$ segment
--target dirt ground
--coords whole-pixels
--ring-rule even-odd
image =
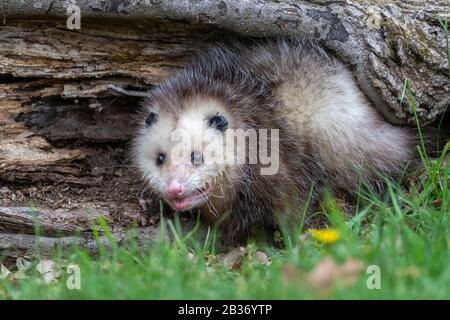
[[[80,183],[72,183],[38,182],[30,184],[7,182],[0,182],[0,206],[9,207],[29,207],[36,208],[40,211],[65,209],[70,210],[79,210],[84,208],[88,210],[93,208],[108,212],[108,221],[116,226],[129,226],[136,222],[141,225],[147,224],[146,218],[151,212],[144,212],[138,200],[146,197],[144,184],[133,167],[129,155],[129,143],[110,144],[106,145],[76,142],[66,143],[59,146],[80,149],[86,154],[86,159],[77,162],[83,175],[76,180]]]

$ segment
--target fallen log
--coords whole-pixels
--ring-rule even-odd
[[[140,225],[132,228],[128,226],[120,227],[113,223],[107,211],[91,208],[84,211],[80,209],[74,210],[43,210],[19,207],[0,207],[0,257],[15,258],[21,257],[30,258],[37,256],[42,257],[52,257],[57,251],[64,254],[75,248],[86,251],[92,254],[98,254],[100,246],[107,249],[114,245],[122,245],[129,239],[136,245],[147,248],[158,240],[173,241],[173,234],[165,224],[164,232],[159,223],[158,216],[148,217],[145,222],[141,220]],[[177,231],[185,234],[195,226],[193,220],[181,219],[180,223],[181,229]],[[106,221],[110,235],[106,236],[103,229],[97,226],[100,215]],[[207,231],[205,226],[200,226],[197,233],[200,240],[205,240]],[[94,228],[99,235],[97,239],[95,236]]]
[[[319,41],[353,69],[360,86],[379,108],[392,122],[403,123],[414,123],[411,107],[405,102],[400,101],[404,80],[409,79],[415,93],[418,113],[424,122],[431,122],[446,109],[450,102],[450,89],[446,42],[444,31],[437,17],[448,18],[450,14],[447,0],[402,0],[394,1],[364,0],[352,0],[330,1],[323,0],[305,1],[213,0],[198,1],[142,0],[121,1],[81,0],[76,2],[84,19],[114,19],[124,24],[130,21],[184,21],[197,24],[212,26],[251,36],[307,36]],[[74,3],[67,0],[41,0],[38,5],[29,6],[25,3],[14,1],[2,1],[0,8],[6,19],[24,16],[66,18],[68,6]],[[110,45],[99,47],[100,52],[114,50],[114,42]],[[130,53],[128,45],[123,45],[124,54]],[[86,31],[83,25],[82,34]]]
[[[97,209],[93,210],[79,208],[75,210],[66,210],[62,209],[50,211],[52,210],[43,211],[35,208],[19,207],[0,207],[0,232],[8,232],[22,234],[33,234],[37,233],[42,236],[65,236],[89,231],[97,224],[97,219],[101,216],[108,220],[109,212]]]
[[[69,246],[76,244],[89,250],[96,247],[90,229],[94,220],[100,215],[106,217],[115,237],[122,239],[128,228],[142,219],[142,210],[138,205],[144,189],[129,157],[128,145],[134,134],[136,117],[141,98],[125,96],[111,89],[111,84],[118,89],[144,92],[183,66],[192,55],[225,37],[243,36],[300,36],[314,39],[348,65],[361,88],[383,114],[393,123],[414,125],[413,113],[408,99],[401,99],[406,78],[411,85],[421,123],[427,124],[440,119],[450,103],[450,87],[445,32],[438,18],[450,17],[447,0],[423,1],[416,0],[386,1],[293,1],[257,0],[235,1],[207,0],[203,1],[137,0],[125,1],[81,0],[76,2],[81,11],[82,22],[80,30],[69,30],[66,25],[68,0],[43,0],[30,3],[22,1],[0,1],[0,10],[3,18],[0,33],[0,255],[31,255],[37,247],[52,250],[56,245]],[[152,240],[156,226],[140,228],[142,239]],[[35,238],[36,222],[40,225],[40,238]],[[30,203],[38,210],[27,209]]]
[[[26,234],[6,233],[0,232],[0,257],[6,257],[9,259],[22,257],[28,259],[36,257],[45,257],[49,258],[53,256],[58,252],[65,254],[76,248],[80,250],[84,250],[93,255],[98,254],[100,245],[104,248],[109,248],[111,244],[109,239],[102,234],[97,240],[92,235],[88,236],[69,236],[59,237],[39,236]],[[125,239],[130,239],[141,245],[148,247],[158,239],[159,230],[158,226],[151,226],[136,229],[131,233],[123,230],[112,233],[112,238],[117,245],[122,245]],[[130,234],[134,235],[131,238]]]

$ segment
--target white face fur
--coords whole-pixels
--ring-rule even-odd
[[[212,100],[194,101],[185,107],[177,119],[155,106],[149,111],[147,119],[136,142],[136,151],[137,161],[141,171],[153,190],[157,192],[168,204],[178,211],[184,211],[200,207],[208,202],[211,197],[224,197],[222,184],[223,174],[229,174],[232,169],[224,164],[225,151],[223,147],[225,130],[233,124],[231,118],[217,101]]]

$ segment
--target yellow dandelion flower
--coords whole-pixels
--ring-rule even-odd
[[[337,231],[333,229],[321,229],[323,230],[315,229],[309,229],[308,232],[315,240],[321,243],[327,244],[331,244],[336,242],[339,238],[339,235]]]

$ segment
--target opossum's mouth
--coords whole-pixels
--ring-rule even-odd
[[[195,208],[197,206],[203,203],[208,196],[212,189],[211,185],[207,182],[205,185],[197,189],[193,192],[187,194],[183,194],[181,197],[173,198],[168,200],[169,204],[177,211],[184,211]]]

